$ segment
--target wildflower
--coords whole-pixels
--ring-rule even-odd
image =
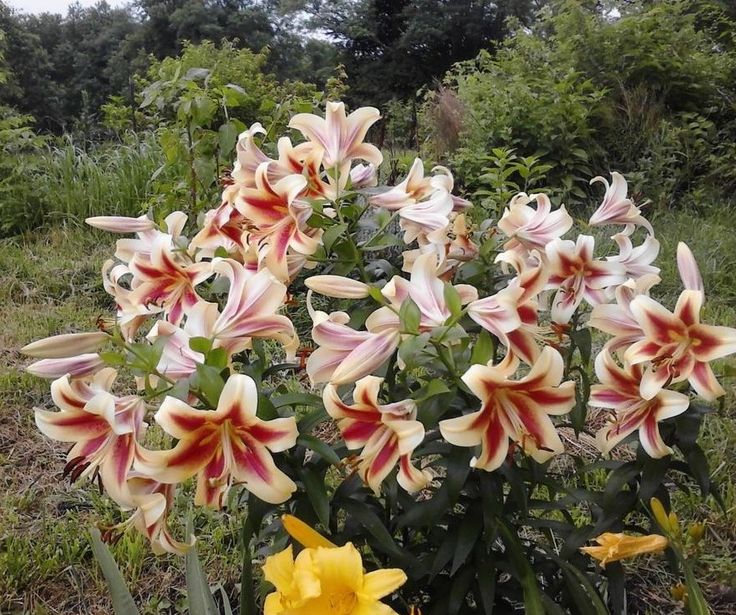
[[[613,533],[607,532],[594,539],[599,546],[582,547],[580,550],[600,562],[600,566],[625,559],[629,559],[638,555],[652,553],[661,553],[668,545],[668,539],[658,534],[643,536],[631,536],[620,533]]]
[[[439,425],[443,437],[453,445],[467,447],[481,445],[481,455],[471,460],[471,467],[492,471],[500,467],[507,455],[509,447],[509,438],[519,443],[522,450],[538,462],[543,463],[565,449],[549,416],[569,413],[575,403],[575,385],[572,380],[561,383],[564,367],[562,356],[554,349],[548,346],[543,350],[527,375],[516,381],[508,378],[515,373],[519,362],[511,353],[499,365],[473,365],[461,378],[476,397],[482,400],[482,406],[479,411],[459,417],[441,421]]]
[[[377,401],[383,379],[373,376],[366,376],[356,382],[353,395],[354,404],[350,405],[342,401],[334,385],[328,383],[323,393],[325,408],[332,418],[336,419],[348,449],[363,449],[358,458],[358,473],[376,494],[380,493],[380,485],[398,462],[399,466],[397,482],[410,493],[422,490],[431,478],[429,474],[418,469],[412,464],[411,457],[414,450],[424,439],[424,426],[416,419],[417,411],[415,402],[409,399],[382,405]]]

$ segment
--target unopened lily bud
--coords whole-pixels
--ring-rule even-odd
[[[695,542],[699,542],[703,538],[705,531],[705,524],[696,522],[691,524],[687,532],[689,537]]]
[[[22,348],[21,352],[29,356],[45,359],[72,357],[97,350],[109,340],[110,336],[103,332],[97,331],[93,332],[65,334],[49,337],[30,343]]]
[[[306,279],[305,284],[308,288],[323,295],[334,298],[357,299],[369,297],[370,291],[370,286],[362,282],[341,276],[329,275],[316,275]]]
[[[670,532],[671,530],[670,521],[662,503],[658,498],[653,497],[650,501],[650,505],[652,510],[653,516],[664,532]]]
[[[117,216],[97,216],[88,218],[84,221],[89,225],[98,229],[116,233],[130,233],[141,232],[154,229],[156,225],[152,220],[145,216],[136,218]]]
[[[55,379],[68,375],[74,378],[84,377],[95,373],[101,369],[105,364],[97,353],[89,353],[73,357],[45,359],[35,362],[26,367],[26,371],[38,377],[49,379]]]
[[[681,581],[671,588],[671,594],[672,598],[676,600],[681,602],[685,602],[687,597],[687,588]]]

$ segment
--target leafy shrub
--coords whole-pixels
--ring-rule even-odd
[[[429,94],[424,110],[426,129],[435,152],[455,163],[461,178],[478,176],[464,163],[479,158],[495,147],[514,148],[519,155],[535,155],[552,167],[549,172],[550,184],[561,186],[563,199],[574,205],[587,194],[591,168],[617,170],[631,175],[636,192],[645,188],[655,204],[669,205],[682,194],[716,183],[724,195],[733,190],[733,151],[736,86],[736,53],[732,33],[734,24],[716,2],[621,2],[617,18],[581,3],[563,0],[547,6],[531,29],[518,27],[495,53],[483,52],[474,60],[456,65],[445,78],[443,85],[457,97],[461,126],[455,141],[465,154],[454,154],[453,141],[433,134],[446,95]]]

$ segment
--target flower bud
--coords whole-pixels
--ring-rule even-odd
[[[26,367],[26,371],[38,377],[49,379],[55,379],[67,375],[78,378],[93,374],[100,370],[105,364],[97,353],[81,354],[75,357],[42,359]]]
[[[331,275],[317,275],[309,277],[305,281],[305,285],[310,289],[323,295],[334,298],[357,299],[368,297],[370,293],[370,286],[362,282],[341,276]]]
[[[670,590],[672,598],[676,600],[681,602],[685,602],[687,598],[687,587],[681,582],[679,582],[674,586]]]
[[[97,331],[95,332],[64,334],[45,338],[31,343],[22,348],[21,352],[29,356],[45,359],[72,357],[97,350],[109,340],[110,336],[103,332]]]
[[[98,216],[86,218],[85,222],[89,225],[98,229],[116,233],[132,233],[152,230],[157,227],[152,220],[144,216],[136,218],[117,216]]]
[[[670,521],[659,498],[653,497],[650,501],[651,510],[656,521],[665,533],[669,533],[673,529],[670,525]]]
[[[703,537],[705,533],[705,524],[696,522],[691,524],[687,532],[688,536],[696,543],[700,541]]]

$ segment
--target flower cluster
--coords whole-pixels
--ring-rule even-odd
[[[659,280],[654,261],[660,249],[651,225],[627,194],[626,180],[614,172],[603,198],[588,225],[622,227],[612,238],[618,253],[599,258],[592,234],[568,238],[574,219],[543,194],[518,194],[496,223],[472,224],[468,202],[454,195],[451,171],[437,166],[427,176],[422,160],[416,158],[405,178],[393,187],[377,187],[381,152],[363,140],[380,113],[365,107],[347,115],[343,103],[327,103],[326,118],[300,113],[289,123],[303,138],[295,145],[283,136],[269,156],[256,142],[263,129],[256,123],[238,139],[236,162],[219,206],[201,215],[189,240],[186,214],[176,211],[164,219],[100,217],[87,220],[97,228],[135,236],[118,240],[115,258],[103,266],[104,286],[116,304],[116,315],[96,332],[66,334],[34,342],[23,350],[38,360],[27,369],[50,380],[55,411],[36,409],[36,425],[50,438],[73,443],[66,470],[73,479],[98,476],[106,492],[131,515],[118,529],[134,525],[147,535],[156,549],[181,553],[189,545],[173,539],[166,522],[180,485],[196,477],[195,505],[223,507],[236,484],[266,503],[283,504],[299,489],[300,477],[287,460],[300,435],[295,415],[268,402],[269,380],[248,364],[256,354],[306,358],[303,369],[352,454],[350,464],[376,496],[393,476],[404,491],[417,494],[442,477],[424,443],[437,440],[476,451],[470,466],[490,473],[522,454],[543,465],[565,450],[557,417],[568,414],[582,400],[566,353],[575,333],[589,326],[607,337],[594,363],[597,380],[581,403],[612,411],[595,439],[604,455],[637,430],[644,451],[656,459],[672,452],[659,432],[659,423],[688,410],[691,390],[710,401],[723,394],[709,362],[736,351],[736,330],[699,322],[705,294],[697,265],[686,244],[678,247],[678,265],[684,288],[672,312],[648,296]],[[265,568],[279,595],[268,598],[274,612],[305,612],[322,601],[320,584],[364,583],[351,589],[350,600],[377,599],[398,585],[362,573],[359,553],[348,547],[281,554]],[[295,305],[311,318],[311,332],[298,332],[287,308]],[[454,392],[439,409],[423,410],[429,397]],[[116,386],[117,371],[135,376],[135,385]],[[395,267],[389,260],[392,246],[406,247]],[[304,580],[304,586],[286,583],[295,575]],[[396,218],[402,238],[390,234]]]

